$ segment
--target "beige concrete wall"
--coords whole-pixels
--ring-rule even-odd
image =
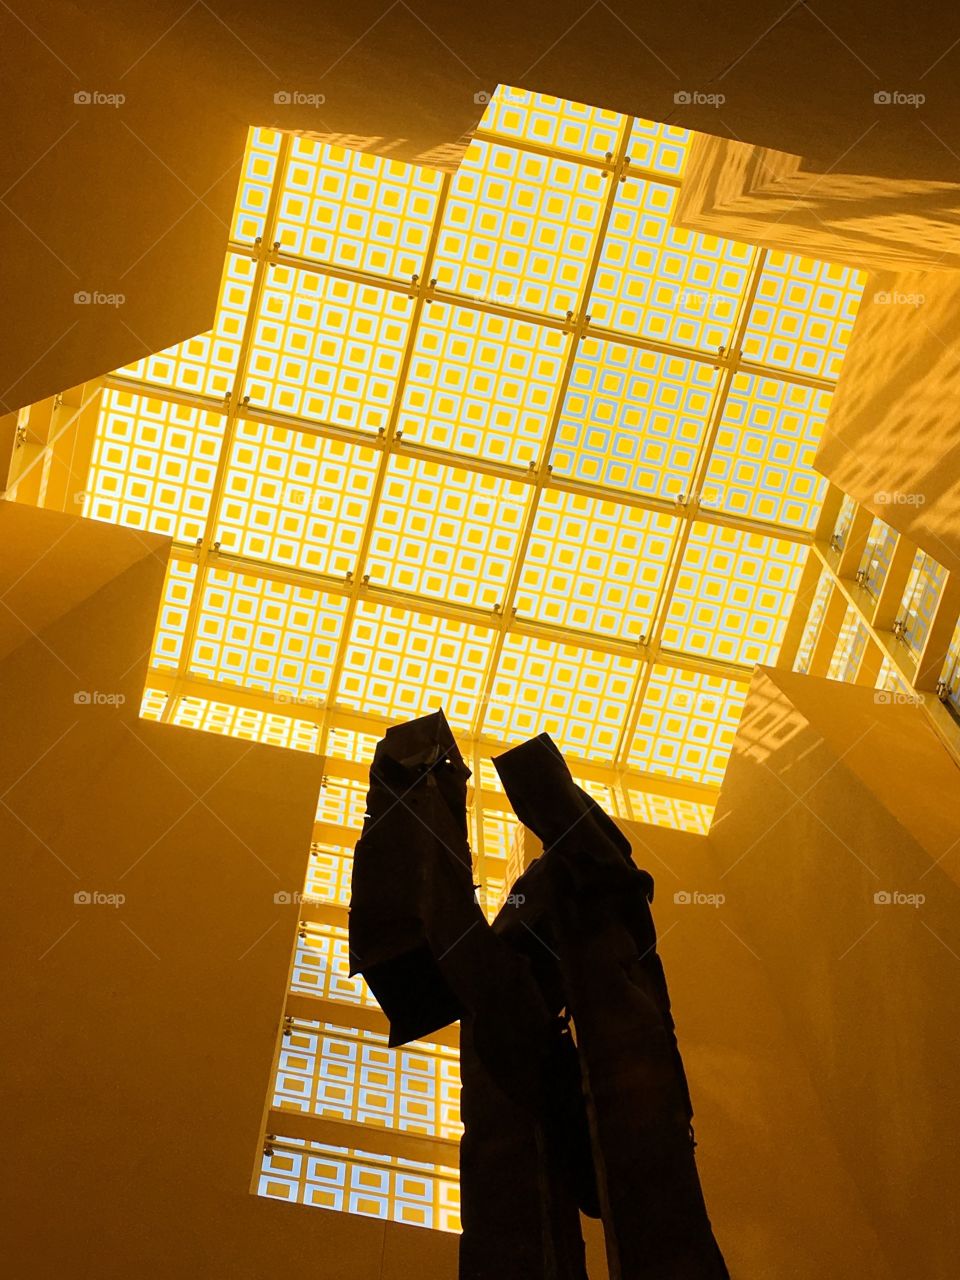
[[[734,926],[770,983],[796,1056],[804,1062],[839,1157],[856,1185],[865,1216],[875,1231],[891,1274],[936,1280],[953,1274],[960,1238],[957,1207],[960,1185],[960,1153],[951,1138],[960,1121],[956,1027],[960,1014],[960,898],[956,877],[956,768],[941,749],[937,760],[919,709],[878,704],[869,689],[761,669],[754,680],[710,839]],[[810,1232],[842,1229],[827,1191],[808,1207]],[[782,1135],[781,1157],[791,1164],[797,1159],[801,1125]],[[874,901],[877,894],[924,895],[922,904]],[[944,822],[940,840],[933,840],[932,813]],[[862,1264],[848,1274],[874,1274]]]
[[[732,1276],[764,1280],[820,1280],[827,1276],[899,1277],[888,1265],[855,1180],[844,1160],[830,1122],[765,965],[751,948],[735,915],[731,888],[722,880],[712,844],[706,837],[624,822],[638,864],[653,873],[656,885],[653,907],[681,1048],[693,1098],[698,1164],[710,1215]],[[728,901],[714,906],[705,897],[724,894]]]
[[[74,584],[73,608],[52,619],[41,609],[35,631],[0,661],[0,697],[4,718],[0,771],[0,952],[3,969],[0,1058],[8,1107],[0,1187],[4,1221],[0,1269],[23,1280],[120,1280],[202,1276],[252,1280],[296,1270],[337,1280],[404,1280],[412,1274],[445,1280],[455,1276],[455,1237],[261,1199],[249,1191],[296,922],[296,908],[275,905],[273,893],[302,886],[322,763],[320,758],[138,721],[137,714],[164,567],[134,532],[76,523],[64,570]],[[45,572],[44,590],[56,592],[53,540],[68,518],[14,508],[4,512],[5,571]],[[84,535],[93,551],[106,531],[116,543],[117,573],[106,580],[95,562],[88,562],[90,595],[77,588]],[[120,906],[75,902],[77,892],[125,895]],[[74,702],[77,690],[125,697],[121,705]]]
[[[924,549],[948,569],[960,569],[960,413],[960,364],[956,352],[956,337],[960,323],[960,278],[955,273],[927,272],[880,272],[869,278],[815,462],[817,470]]]
[[[960,268],[960,183],[950,181],[849,172],[843,165],[825,167],[797,156],[741,141],[700,134],[692,142],[674,220],[682,228],[871,270],[943,270]]]

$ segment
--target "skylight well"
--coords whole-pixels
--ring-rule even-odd
[[[160,720],[335,754],[335,730],[375,739],[386,723],[443,705],[470,758],[545,729],[594,777],[708,804],[722,774],[753,664],[776,661],[824,491],[811,463],[863,286],[857,271],[679,230],[671,222],[690,136],[685,131],[504,87],[495,94],[459,170],[451,176],[269,130],[251,129],[213,331],[119,370],[106,380],[84,514],[171,535],[175,541],[143,714]]]

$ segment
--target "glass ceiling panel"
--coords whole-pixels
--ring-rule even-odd
[[[167,535],[192,545],[205,529],[226,419],[220,414],[108,387],[102,395],[100,416],[84,497],[83,516]]]
[[[483,679],[494,641],[494,632],[452,620],[414,613],[361,601],[350,637],[338,693],[338,703],[398,720],[419,716],[442,707],[451,726],[467,730],[477,712],[483,691]]]
[[[535,515],[530,542],[526,550],[517,597],[518,613],[541,622],[634,640],[650,632],[656,602],[663,584],[680,521],[665,515],[582,495],[545,490]]]
[[[862,294],[864,274],[851,267],[821,262],[772,250],[766,257],[743,346],[743,359],[811,375],[837,379]]]
[[[346,603],[342,599],[287,584],[211,568],[201,594],[197,633],[188,664],[191,673],[207,679],[262,689],[278,697],[322,699],[328,691],[338,637],[342,629]]]
[[[620,729],[625,721],[639,663],[619,656],[523,635],[507,635],[483,724],[484,734],[506,741],[528,738],[542,732],[549,733],[560,749],[586,759],[610,759],[615,751]]]
[[[536,462],[546,435],[570,339],[560,331],[527,322],[433,302],[427,306],[419,324],[401,409],[400,424],[404,438],[436,448],[524,467]]]
[[[711,365],[588,337],[579,346],[561,416],[551,460],[554,475],[671,500],[689,488],[719,378],[719,371]]]
[[[283,135],[280,131],[260,128],[254,128],[249,131],[242,171],[230,232],[231,239],[251,244],[264,233],[271,192],[274,184]]]
[[[316,724],[290,717],[280,708],[276,714],[186,695],[177,699],[175,709],[170,722],[175,725],[295,750],[315,753],[318,748],[319,729]]]
[[[490,101],[479,125],[479,132],[491,132],[518,141],[569,152],[597,160],[616,150],[624,117],[618,113],[510,87],[501,87]]]
[[[706,351],[729,345],[740,301],[745,292],[756,250],[752,247],[684,230],[671,225],[678,194],[677,186],[629,177],[619,185],[589,307],[593,324],[640,337]]]
[[[187,624],[188,614],[197,578],[197,565],[171,559],[168,563],[151,659],[151,668],[175,671],[179,667],[183,653],[183,642]]]
[[[734,515],[812,531],[816,524],[827,482],[812,468],[832,393],[765,377],[737,373],[733,379],[708,467],[703,501]]]
[[[378,469],[378,455],[371,449],[269,425],[240,420],[232,444],[217,527],[222,550],[268,562],[341,577],[355,570],[368,517]]]
[[[435,272],[439,288],[478,299],[559,317],[578,308],[601,216],[608,177],[593,168],[570,161],[553,159],[488,142],[473,141],[452,181],[438,245]]]
[[[671,602],[663,640],[664,648],[744,664],[769,664],[775,662],[807,552],[805,546],[734,529],[697,523],[693,525]]]
[[[368,566],[373,583],[458,604],[490,609],[504,600],[530,497],[530,486],[410,457],[392,456],[389,461],[373,527]]]
[[[666,125],[638,118],[631,120],[630,149],[631,168],[651,170],[666,176],[679,177],[683,170],[692,135],[690,131],[674,126]]]
[[[284,253],[384,276],[407,279],[423,270],[443,179],[439,172],[324,143],[298,135],[293,139],[281,197],[276,236]]]
[[[271,267],[254,329],[245,393],[254,405],[280,413],[373,432],[386,428],[399,377],[400,367],[414,303],[405,295],[280,265]]]

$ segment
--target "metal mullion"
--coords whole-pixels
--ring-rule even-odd
[[[769,366],[756,362],[740,360],[738,367],[738,372],[757,377],[771,378],[791,384],[806,387],[811,389],[832,392],[836,389],[837,381],[814,375],[808,375],[796,371]]]
[[[495,130],[477,129],[472,133],[472,139],[514,149],[546,158],[567,161],[609,172],[614,162],[612,153],[605,153],[603,157],[596,157],[501,134]],[[627,156],[628,176],[657,182],[667,186],[679,187],[684,179],[675,175],[666,175],[645,166],[634,166]],[[621,130],[630,130],[632,122],[631,117],[624,115]]]
[[[836,572],[835,555],[826,544],[819,541],[814,544],[813,551],[820,563],[829,573],[832,589],[840,593],[848,605],[852,607],[866,627],[868,635],[897,669],[906,682],[912,685],[915,672],[913,663],[906,646],[897,641],[891,629],[879,626],[872,616],[870,607],[874,603],[868,592],[853,580],[840,578]],[[807,674],[814,674],[809,666]],[[824,625],[821,618],[821,631]]]
[[[138,380],[111,373],[106,375],[100,380],[105,388],[128,393],[136,396],[219,414],[224,417],[227,412],[227,400],[199,393],[186,391],[172,386],[166,386]]]
[[[798,587],[784,633],[776,665],[777,667],[792,670],[805,632],[811,608],[816,595],[822,569],[820,562],[811,545],[808,550]]]
[[[203,534],[200,541],[196,580],[188,608],[181,654],[177,675],[180,681],[187,675],[200,617],[210,544],[215,540],[223,492],[229,468],[229,461],[236,425],[243,400],[243,390],[258,312],[269,263],[264,253],[256,252],[254,277],[231,395],[227,404],[220,451]],[[264,242],[268,242],[276,225],[286,163],[293,135],[284,132],[281,140],[276,172],[265,218]],[[161,713],[161,721],[168,724],[175,711],[179,696],[175,685]]]
[[[705,656],[696,656],[683,651],[658,647],[656,653],[656,664],[664,667],[731,681],[749,683],[755,664],[737,663]]]
[[[660,646],[660,642],[669,612],[670,603],[686,550],[692,525],[689,518],[683,518],[678,523],[667,572],[662,583],[653,611],[651,633],[647,645],[647,659],[639,668],[628,706],[628,711],[613,756],[613,766],[620,769],[624,766],[636,732],[636,727]]]
[[[498,670],[527,551],[534,527],[541,494],[549,477],[549,459],[558,430],[566,394],[575,364],[582,332],[588,322],[587,309],[603,250],[604,242],[624,170],[631,125],[629,118],[625,116],[615,161],[609,167],[609,189],[606,196],[579,302],[578,309],[570,334],[570,342],[535,474],[535,482],[524,524],[513,559],[507,587],[499,613],[500,628],[488,662],[482,691],[472,729],[472,738],[477,739],[481,737],[484,718]]]
[[[427,249],[396,384],[388,422],[383,435],[382,451],[358,553],[352,588],[331,673],[328,697],[328,711],[319,735],[318,752],[324,755],[332,722],[331,715],[334,707],[359,602],[365,587],[363,573],[374,531],[378,508],[396,438],[401,407],[424,308],[429,298],[429,289],[423,287],[423,278],[429,279],[438,243],[451,184],[450,175],[443,175]]]
[[[375,273],[320,260],[313,260],[278,249],[269,248],[264,255],[269,264],[284,267],[296,271],[355,284],[362,287],[373,287],[387,292],[404,294],[412,298],[418,283],[414,278],[403,279],[395,276],[381,276]]]
[[[543,487],[551,490],[569,493],[622,506],[640,509],[678,519],[685,519],[691,509],[690,504],[560,477],[551,474]],[[811,530],[764,521],[697,506],[695,510],[695,519],[700,522],[723,526],[808,546],[814,539]]]
[[[740,353],[759,286],[767,251],[758,247],[747,286],[741,300],[729,351],[725,356],[721,378],[716,391],[706,431],[700,444],[692,482],[692,492],[698,502],[708,475],[712,453],[724,415],[729,394],[740,363]]]
[[[531,487],[535,484],[534,472],[530,467],[524,468],[512,464],[495,462],[478,455],[470,455],[454,451],[445,450],[401,439],[395,445],[394,451],[397,455],[425,461],[444,467],[457,469]]]
[[[237,553],[212,550],[205,556],[205,563],[209,568],[222,570],[264,581],[272,581],[344,599],[350,595],[349,588],[342,579],[334,578],[314,570],[302,569],[295,566],[284,566],[268,560],[260,560]]]
[[[643,350],[655,354],[687,360],[693,363],[705,364],[715,368],[722,368],[727,357],[719,355],[717,350],[708,351],[700,348],[690,348],[677,344],[649,338],[633,333],[613,329],[588,322],[584,328],[583,337]]]
[[[931,620],[917,664],[917,671],[914,687],[922,691],[935,690],[945,663],[960,611],[960,575],[955,571],[948,571]]]

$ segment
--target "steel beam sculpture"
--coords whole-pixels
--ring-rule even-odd
[[[729,1275],[710,1226],[694,1160],[692,1109],[650,910],[654,881],[632,863],[629,844],[608,815],[574,783],[560,752],[545,734],[493,759],[515,813],[543,842],[544,852],[517,881],[491,927],[481,913],[473,884],[466,818],[467,770],[441,711],[389,730],[374,754],[366,820],[355,854],[350,920],[351,972],[363,974],[391,1024],[390,1044],[404,1044],[459,1019],[461,1023],[462,1120],[460,1280],[587,1280],[580,1214],[603,1218],[610,1280],[721,1280]]]

